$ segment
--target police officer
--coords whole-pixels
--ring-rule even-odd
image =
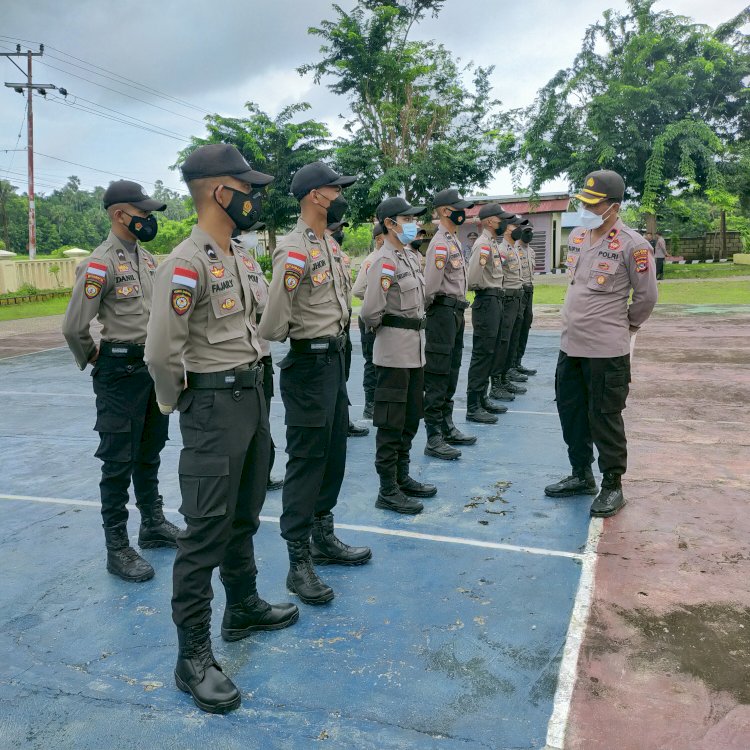
[[[341,275],[343,285],[346,291],[349,310],[349,318],[345,330],[346,335],[345,360],[345,379],[347,383],[350,375],[352,355],[352,345],[350,332],[352,311],[352,292],[351,261],[350,257],[343,249],[342,245],[344,238],[343,227],[349,226],[348,222],[338,220],[328,224],[327,228],[332,241],[332,248],[337,269]],[[347,437],[363,437],[369,435],[369,428],[356,425],[349,416]],[[342,215],[347,205],[343,196],[338,196],[343,205],[339,209],[341,213],[328,209],[328,221],[333,217]]]
[[[537,370],[524,367],[521,362],[525,353],[530,329],[533,321],[533,278],[535,266],[535,252],[530,243],[533,238],[533,228],[527,218],[522,222],[517,248],[521,264],[521,275],[524,293],[523,302],[523,315],[520,326],[519,338],[513,362],[513,371],[523,376],[532,376],[536,374]]]
[[[520,243],[522,232],[529,222],[518,215],[514,220],[514,225],[510,235],[510,242],[515,258],[509,257],[509,265],[517,265],[517,275],[520,285],[521,283],[518,309],[511,334],[506,361],[506,371],[504,375],[504,386],[513,393],[526,393],[526,388],[517,384],[528,381],[528,376],[522,374],[515,369],[515,363],[524,320],[526,314],[527,296],[525,289],[527,283],[528,265]]]
[[[152,211],[165,211],[166,205],[147,196],[141,186],[133,182],[122,180],[112,183],[104,193],[103,202],[111,223],[111,230],[106,240],[77,269],[76,280],[63,322],[63,333],[80,369],[91,363],[97,413],[95,429],[99,432],[100,442],[96,455],[102,462],[100,489],[108,571],[127,581],[144,581],[154,577],[154,568],[129,545],[127,529],[128,490],[131,479],[141,519],[138,541],[141,548],[175,547],[178,528],[164,518],[158,484],[160,453],[167,439],[168,419],[159,412],[154,393],[153,382],[143,361],[144,345],[152,298],[152,279],[156,266],[153,256],[141,245],[157,236],[157,223]],[[102,338],[98,348],[91,336],[90,323],[96,316],[102,326]]]
[[[466,298],[467,282],[463,251],[457,235],[458,228],[465,220],[465,209],[474,206],[461,198],[457,189],[449,188],[435,194],[433,202],[439,226],[428,247],[425,265],[425,302],[427,310],[424,418],[428,440],[425,449],[426,455],[447,460],[458,459],[462,453],[453,445],[473,445],[477,437],[463,434],[455,426],[452,419],[453,399],[457,385],[463,347],[464,311],[469,304]]]
[[[377,376],[372,359],[375,334],[371,329],[367,329],[360,313],[358,321],[363,358],[364,358],[363,387],[365,398],[365,404],[363,412],[363,419],[373,420],[374,398]],[[352,294],[363,301],[366,287],[367,271],[382,245],[384,240],[383,230],[380,222],[376,222],[373,227],[372,234],[375,247],[374,251],[367,256],[362,264],[352,289]]]
[[[526,393],[526,389],[513,381],[527,378],[519,375],[514,378],[510,376],[513,334],[518,322],[523,296],[523,283],[521,277],[521,263],[514,236],[518,236],[521,218],[515,215],[511,218],[502,220],[500,227],[503,233],[499,249],[503,273],[503,286],[504,294],[503,317],[501,322],[500,343],[496,351],[491,374],[492,389],[489,396],[493,399],[503,401],[513,401],[516,394]]]
[[[322,162],[315,162],[302,168],[292,177],[291,190],[301,205],[301,215],[294,229],[276,246],[269,301],[261,321],[260,334],[269,340],[280,341],[290,338],[290,352],[280,363],[280,389],[286,412],[288,460],[282,498],[281,535],[287,541],[290,563],[286,586],[307,604],[322,604],[334,598],[334,591],[318,577],[312,563],[354,565],[366,563],[371,557],[370,548],[345,546],[335,535],[332,511],[336,505],[345,470],[348,411],[344,366],[345,328],[349,319],[349,296],[337,268],[332,241],[326,233],[328,207],[340,196],[342,188],[352,184],[356,178],[340,175]]]
[[[179,537],[173,577],[172,615],[178,631],[179,653],[175,673],[177,687],[191,694],[199,709],[220,714],[240,706],[240,692],[217,663],[211,649],[210,627],[213,569],[219,567],[227,603],[221,626],[222,638],[233,642],[255,631],[279,629],[293,624],[300,615],[295,604],[270,605],[258,596],[253,542],[265,496],[271,440],[263,390],[262,348],[257,336],[256,313],[262,293],[256,262],[239,243],[230,242],[233,229],[247,229],[258,220],[262,206],[262,188],[274,178],[253,170],[234,146],[215,143],[197,148],[180,167],[198,213],[198,224],[159,267],[155,281],[153,313],[147,330],[146,357],[162,413],[179,410],[183,445],[178,466],[186,530]]]
[[[515,216],[496,203],[490,203],[480,207],[479,216],[482,230],[471,250],[468,271],[468,287],[476,292],[472,310],[473,345],[467,385],[467,420],[488,424],[498,423],[497,415],[507,411],[507,407],[494,404],[488,398],[487,391],[495,353],[499,349],[504,300],[502,261],[498,244],[498,234],[503,222]]]
[[[373,359],[377,372],[373,425],[377,426],[375,467],[380,480],[380,489],[375,506],[405,514],[417,514],[423,510],[423,504],[414,498],[435,496],[437,489],[434,485],[420,483],[409,476],[409,453],[423,412],[425,355],[424,280],[414,253],[405,246],[416,237],[417,227],[414,218],[425,213],[425,206],[412,206],[402,198],[387,198],[377,206],[376,215],[383,229],[384,242],[367,271],[368,278],[361,314],[366,327],[376,331]]]
[[[575,196],[587,206],[580,212],[581,225],[570,233],[567,261],[570,283],[563,306],[561,343],[555,378],[557,407],[573,475],[545,488],[545,494],[554,497],[597,493],[596,483],[592,473],[593,445],[597,447],[599,467],[603,475],[601,490],[591,506],[591,515],[604,517],[616,514],[625,504],[621,483],[627,462],[626,439],[622,414],[629,390],[630,372],[630,338],[649,317],[658,298],[654,266],[648,241],[620,220],[619,213],[626,187],[621,175],[609,170],[599,170],[587,175],[582,190]]]

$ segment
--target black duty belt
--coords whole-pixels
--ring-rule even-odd
[[[336,337],[331,337],[311,339],[290,339],[290,346],[291,350],[296,353],[313,354],[326,354],[339,352],[345,350],[347,335],[343,333]]]
[[[533,283],[524,283],[523,288],[525,292],[529,292],[533,290]]]
[[[499,288],[486,288],[474,290],[476,297],[504,297],[505,293],[503,289]]]
[[[433,303],[431,304],[457,308],[460,310],[464,310],[468,308],[469,304],[468,301],[442,295],[434,298]]]
[[[113,342],[109,341],[100,341],[99,356],[130,358],[138,358],[142,359],[144,355],[145,344]]]
[[[423,330],[426,324],[426,320],[424,317],[420,318],[410,318],[398,316],[390,314],[384,314],[381,322],[383,327],[389,327],[412,330]]]
[[[196,389],[229,389],[252,388],[262,385],[264,367],[261,363],[251,367],[240,367],[224,371],[209,373],[201,373],[187,372],[187,381],[188,387]]]
[[[520,289],[504,289],[505,297],[519,297],[523,296],[524,291],[521,287]]]

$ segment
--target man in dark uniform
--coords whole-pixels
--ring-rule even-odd
[[[409,476],[410,450],[422,416],[425,354],[424,320],[424,281],[415,252],[405,246],[416,237],[417,226],[413,218],[424,213],[425,206],[411,206],[402,198],[387,198],[377,206],[376,215],[384,231],[385,242],[367,270],[368,280],[361,314],[366,326],[376,332],[373,357],[377,370],[377,386],[375,392],[374,424],[377,428],[375,466],[381,482],[376,507],[406,514],[417,514],[423,510],[423,504],[414,498],[433,497],[438,490],[435,486],[418,482]]]
[[[258,220],[262,207],[262,188],[274,178],[253,170],[234,146],[215,144],[198,147],[180,167],[198,213],[198,225],[160,266],[155,280],[153,313],[148,326],[146,361],[154,379],[160,410],[166,414],[178,409],[183,442],[178,471],[187,529],[179,536],[173,576],[172,616],[178,631],[179,654],[174,674],[178,688],[191,694],[196,705],[204,711],[223,714],[241,705],[240,692],[217,663],[212,653],[210,631],[213,570],[218,566],[227,601],[221,628],[222,637],[229,642],[244,638],[256,631],[281,629],[295,623],[300,613],[294,604],[270,605],[258,596],[253,542],[265,496],[271,441],[263,389],[262,348],[257,334],[256,315],[261,292],[257,263],[241,245],[230,240],[234,229],[246,230]]]
[[[594,444],[597,448],[599,467],[603,475],[601,490],[591,506],[591,515],[605,517],[616,514],[625,504],[621,482],[627,463],[626,439],[622,414],[629,390],[630,372],[630,338],[649,317],[657,300],[657,286],[649,242],[621,221],[618,213],[626,192],[623,178],[613,171],[599,170],[586,176],[583,190],[575,196],[587,206],[581,213],[582,225],[570,233],[567,263],[570,282],[562,312],[562,336],[555,381],[557,407],[573,475],[545,488],[547,496],[560,497],[581,494],[596,494],[597,488],[591,469]]]
[[[529,334],[533,319],[533,278],[535,266],[535,252],[530,243],[533,238],[533,228],[527,218],[521,224],[518,241],[516,245],[520,261],[521,278],[523,285],[523,313],[520,319],[519,335],[513,360],[512,372],[521,376],[533,376],[538,372],[534,369],[527,368],[522,365],[522,359],[525,353]]]
[[[462,455],[453,445],[473,445],[477,437],[463,434],[455,426],[452,419],[453,399],[457,385],[463,349],[464,313],[469,304],[466,298],[467,284],[464,256],[457,234],[458,227],[465,221],[465,209],[474,205],[462,199],[454,187],[435,193],[433,202],[439,226],[428,247],[425,265],[425,304],[427,309],[424,417],[428,440],[425,449],[426,455],[446,460],[454,460]]]
[[[152,211],[165,211],[166,205],[147,196],[140,185],[126,180],[111,183],[102,200],[111,221],[111,231],[106,241],[78,266],[76,280],[63,323],[63,333],[80,369],[91,363],[97,413],[96,428],[101,438],[96,455],[103,462],[100,489],[108,571],[128,581],[144,581],[154,577],[154,568],[130,546],[127,531],[128,488],[132,479],[137,506],[140,512],[139,547],[176,547],[177,528],[163,517],[163,503],[158,487],[160,453],[167,439],[168,419],[159,412],[154,393],[153,382],[143,361],[144,346],[152,298],[152,279],[156,266],[153,256],[140,245],[156,237],[157,223]],[[91,338],[90,323],[95,316],[102,325],[102,339],[98,347]]]
[[[363,412],[363,419],[373,419],[374,395],[377,377],[376,371],[372,361],[375,336],[373,331],[367,329],[360,313],[358,317],[358,322],[362,352],[364,360],[363,381],[363,387],[365,399],[365,404]],[[376,221],[372,231],[373,240],[375,245],[375,250],[366,257],[361,266],[351,293],[363,301],[366,288],[367,271],[382,244],[384,239],[381,223]]]
[[[502,236],[503,222],[514,217],[497,203],[490,203],[480,207],[479,214],[482,230],[469,254],[468,287],[475,292],[475,300],[472,309],[473,344],[467,384],[467,420],[487,424],[498,423],[497,415],[507,411],[507,407],[492,403],[486,394],[496,351],[501,344],[500,338],[504,299],[502,261],[498,244],[498,233]]]
[[[345,470],[348,417],[348,401],[344,370],[345,328],[349,318],[349,293],[335,264],[333,241],[326,233],[328,209],[340,195],[342,188],[352,184],[356,178],[340,175],[322,162],[315,162],[298,170],[291,182],[292,192],[301,203],[301,215],[295,228],[277,245],[268,304],[260,324],[260,334],[270,341],[283,341],[290,337],[290,352],[280,363],[280,389],[286,412],[288,460],[282,498],[281,533],[287,543],[290,561],[286,586],[307,604],[322,604],[334,598],[334,591],[318,577],[312,563],[354,565],[366,563],[371,557],[370,548],[344,545],[335,535],[332,510],[336,505]]]
[[[347,291],[347,296],[349,308],[349,320],[345,329],[346,337],[346,345],[344,354],[345,362],[345,379],[348,384],[351,367],[352,353],[352,345],[350,332],[352,311],[352,291],[351,260],[348,254],[344,252],[342,245],[344,240],[343,228],[349,225],[347,221],[338,220],[328,224],[327,229],[333,242],[332,246],[337,267],[341,275],[344,287]],[[327,219],[330,222],[332,218],[341,217],[346,210],[347,204],[343,196],[339,196],[340,204],[335,203],[329,209]],[[369,435],[369,428],[356,425],[349,416],[347,437],[363,437]]]

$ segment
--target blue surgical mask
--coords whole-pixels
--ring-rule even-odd
[[[400,226],[402,231],[398,235],[400,242],[405,245],[409,243],[416,238],[418,230],[417,224],[414,222],[410,222]]]

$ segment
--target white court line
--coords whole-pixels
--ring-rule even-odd
[[[584,551],[581,574],[564,646],[563,654],[558,675],[557,686],[553,702],[553,710],[548,726],[545,750],[564,750],[566,733],[573,691],[577,679],[579,654],[585,633],[590,612],[594,586],[597,549],[603,526],[603,519],[593,518],[590,523],[588,537]]]
[[[449,537],[402,530],[397,530],[352,524],[336,523],[337,528],[377,534],[437,542],[457,544],[514,552],[520,552],[545,556],[560,557],[578,560],[584,560],[584,554],[572,552],[506,544],[460,537]],[[23,501],[51,504],[100,508],[100,503],[95,501],[20,495],[0,494],[0,500]],[[260,521],[278,524],[280,518],[260,515]],[[179,513],[178,509],[164,507],[165,512],[175,514]]]
[[[13,355],[5,357],[0,357],[0,361],[4,361],[8,360],[32,355],[61,349],[65,349],[68,347],[62,346],[57,347],[53,347],[41,350],[37,350],[21,354]]]

